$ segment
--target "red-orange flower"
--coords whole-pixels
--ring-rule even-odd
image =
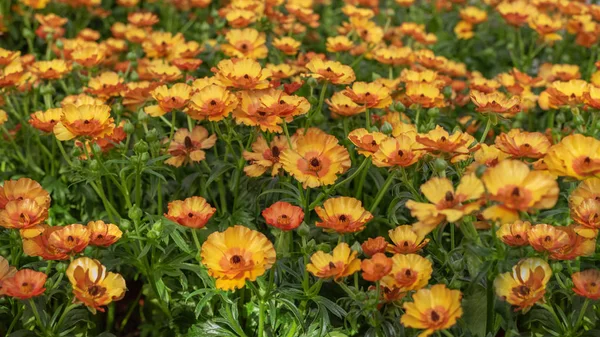
[[[304,218],[304,213],[302,208],[283,201],[278,201],[269,207],[263,210],[262,214],[267,224],[285,231],[292,230],[300,226]]]
[[[206,224],[216,211],[216,209],[206,202],[204,198],[198,196],[194,196],[183,200],[177,200],[173,201],[168,204],[168,213],[164,214],[166,218],[183,226],[196,229],[204,228]]]
[[[388,244],[384,237],[379,236],[379,237],[374,238],[370,238],[366,241],[362,243],[361,247],[363,251],[364,254],[368,256],[372,256],[378,253],[385,253],[387,246],[388,248]]]
[[[2,291],[5,295],[21,299],[23,300],[38,296],[40,296],[47,289],[43,287],[48,276],[44,273],[35,271],[30,269],[23,269],[18,271],[11,277],[2,281]]]
[[[590,269],[575,273],[571,276],[574,286],[572,290],[577,294],[584,297],[594,300],[600,299],[600,271],[596,269]]]
[[[107,247],[111,245],[120,239],[122,235],[122,231],[116,225],[112,224],[107,224],[101,220],[96,221],[92,221],[88,222],[87,227],[90,233],[90,245],[98,246]]]
[[[392,260],[384,255],[386,254],[378,253],[371,257],[371,259],[366,259],[361,262],[362,275],[365,280],[373,282],[381,280],[385,276],[392,270]]]

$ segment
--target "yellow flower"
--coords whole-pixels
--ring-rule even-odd
[[[486,11],[476,7],[472,6],[468,6],[466,7],[461,9],[460,12],[461,19],[469,23],[474,25],[479,24],[486,21],[487,19],[487,13]]]
[[[396,228],[389,231],[388,234],[393,244],[388,244],[387,248],[387,252],[398,254],[410,254],[415,253],[423,248],[429,241],[429,239],[425,239],[424,236],[419,234],[415,231],[414,226],[408,225],[401,225]]]
[[[462,293],[458,290],[451,290],[442,284],[437,284],[428,289],[422,289],[416,292],[413,296],[413,302],[404,303],[403,307],[405,311],[401,318],[401,323],[408,328],[424,329],[417,337],[426,337],[431,335],[436,331],[447,329],[456,324],[458,318],[462,316],[463,312],[461,304]]]
[[[531,226],[531,222],[517,220],[516,222],[503,224],[496,232],[496,236],[506,244],[510,246],[516,247],[521,246],[525,246],[529,244],[528,237]]]
[[[393,288],[398,289],[403,292],[420,289],[426,286],[430,278],[433,271],[431,262],[425,258],[415,254],[395,254],[392,258],[393,266],[389,274],[381,279],[382,285],[389,289]]]
[[[545,209],[552,208],[557,202],[559,191],[555,176],[546,171],[531,171],[526,163],[515,160],[504,160],[494,167],[486,170],[482,178],[484,184],[490,200],[499,203],[489,207],[482,212],[485,219],[498,219],[503,223],[508,223],[519,219],[519,211],[525,212],[537,209]]]
[[[551,173],[557,175],[571,177],[577,179],[582,180],[588,177],[596,176],[600,177],[600,140],[579,134],[574,134],[563,138],[561,142],[552,146],[544,158],[544,162]]]
[[[419,149],[420,144],[416,143],[414,138],[406,134],[400,134],[399,136],[392,138],[388,138],[381,142],[377,151],[372,156],[373,164],[378,167],[407,167],[416,163],[422,156],[425,153]]]
[[[271,176],[276,176],[282,167],[280,160],[280,156],[283,151],[289,147],[286,139],[282,136],[275,136],[269,145],[261,134],[259,135],[256,141],[252,145],[252,151],[243,151],[243,158],[247,161],[248,166],[244,167],[244,172],[250,177],[256,177],[260,176],[269,170],[271,171]]]
[[[248,28],[244,29],[233,29],[227,32],[225,36],[227,43],[221,45],[221,49],[226,56],[238,58],[259,59],[267,58],[268,50],[265,44],[266,42],[266,38],[265,33],[261,33],[256,30],[257,29]]]
[[[184,83],[176,83],[170,89],[167,85],[163,85],[156,88],[151,92],[152,97],[157,101],[158,105],[147,106],[144,110],[147,114],[154,117],[158,117],[174,110],[180,110],[184,108],[188,102],[193,88]]]
[[[275,38],[272,43],[272,45],[286,55],[293,55],[297,54],[298,50],[302,43],[290,37],[282,37],[280,38]]]
[[[233,88],[250,90],[251,89],[266,89],[269,85],[267,79],[270,75],[269,71],[262,68],[260,64],[254,60],[250,59],[245,59],[231,60],[227,59],[219,62],[216,68],[214,66],[212,70],[215,74],[216,79],[220,81],[224,86]]]
[[[352,101],[367,108],[379,108],[379,109],[388,107],[392,102],[391,94],[389,89],[381,84],[376,83],[354,82],[352,87],[347,87],[344,94],[352,99]]]
[[[5,110],[0,109],[0,126],[7,122],[8,120],[8,116]]]
[[[585,94],[589,89],[589,85],[585,80],[573,79],[567,82],[557,81],[553,82],[546,90],[549,95],[549,104],[555,106],[575,106],[583,103]]]
[[[63,108],[63,114],[59,122],[52,128],[57,139],[61,141],[70,140],[77,137],[88,137],[93,139],[97,139],[112,134],[115,127],[114,120],[110,116],[110,107],[106,105],[86,105],[76,106],[72,104],[66,104]]]
[[[334,183],[339,175],[347,171],[351,165],[349,154],[346,148],[338,144],[338,140],[333,136],[327,134],[317,129],[309,129],[306,133],[297,139],[294,146],[283,151],[280,159],[283,165],[284,170],[292,175],[306,187],[312,188],[325,185],[330,185]]]
[[[544,156],[552,144],[545,135],[539,132],[526,132],[519,129],[512,129],[507,133],[502,133],[495,138],[495,143],[497,148],[514,158],[527,158],[538,159]]]
[[[350,197],[339,197],[335,198],[330,198],[324,202],[323,207],[316,207],[315,211],[322,222],[317,221],[316,226],[332,230],[340,234],[347,233],[352,233],[362,231],[365,227],[366,223],[373,218],[372,214],[363,208],[361,201]]]
[[[353,42],[346,36],[342,35],[340,36],[328,37],[326,43],[326,47],[328,52],[332,52],[334,53],[338,52],[342,52],[351,50],[354,46]]]
[[[458,221],[464,216],[477,211],[481,205],[480,199],[483,195],[484,191],[484,187],[482,183],[474,174],[463,176],[455,191],[450,179],[434,177],[421,186],[421,191],[430,203],[421,203],[410,200],[406,202],[406,207],[411,211],[411,215],[420,221],[414,225],[416,232],[424,236],[433,230],[438,225],[444,221],[451,223]]]
[[[512,305],[517,306],[517,310],[522,310],[526,312],[536,303],[541,300],[542,302],[545,292],[547,283],[552,275],[552,271],[548,263],[539,258],[528,258],[521,261],[511,269],[513,271],[498,275],[494,281],[494,285],[497,295]]]
[[[313,254],[310,259],[311,263],[306,266],[307,271],[319,278],[329,278],[333,277],[336,281],[353,274],[361,269],[361,261],[356,257],[358,253],[351,250],[348,244],[344,243],[339,243],[333,250],[332,254],[327,254],[321,251],[319,251]]]
[[[311,72],[307,75],[318,80],[322,80],[336,84],[350,84],[356,79],[355,74],[352,68],[337,61],[325,61],[315,56],[305,67]]]
[[[511,115],[516,114],[519,110],[519,106],[520,100],[518,96],[514,96],[509,98],[504,94],[498,91],[487,94],[476,90],[471,90],[470,97],[472,101],[477,107],[477,111],[484,113],[497,113],[505,115]]]
[[[215,232],[209,235],[207,239],[203,244],[201,250],[202,263],[208,270],[209,275],[216,279],[216,287],[223,290],[231,290],[244,287],[246,280],[253,281],[258,277],[264,274],[266,270],[270,269],[276,260],[276,253],[273,245],[263,233],[239,225],[227,229],[223,232]]]
[[[473,31],[474,28],[472,24],[466,21],[462,20],[458,22],[454,28],[454,32],[458,38],[464,40],[468,40],[474,37],[475,33]]]
[[[64,60],[60,59],[48,61],[38,61],[31,65],[31,71],[42,79],[59,79],[63,77],[67,73],[71,70],[71,66],[67,64]]]
[[[410,103],[419,105],[424,108],[441,107],[446,105],[443,94],[435,85],[428,83],[407,83],[405,95]]]
[[[86,92],[99,97],[103,99],[107,99],[113,96],[119,96],[121,91],[124,87],[124,79],[114,72],[104,72],[96,77],[89,79],[88,86],[85,90]]]
[[[365,128],[360,128],[354,130],[348,134],[348,138],[357,148],[357,152],[367,157],[371,157],[373,154],[379,150],[379,145],[388,138],[386,135],[380,132],[368,132]]]
[[[365,106],[357,104],[351,98],[347,96],[342,92],[337,92],[332,95],[331,99],[326,100],[333,117],[337,117],[342,116],[347,117],[356,115],[361,113],[365,111]]]
[[[230,114],[237,106],[239,102],[237,97],[222,86],[214,84],[210,84],[201,89],[191,97],[189,102],[185,111],[192,119],[199,120],[207,119],[210,121],[218,121],[222,120]]]
[[[88,309],[94,313],[98,310],[104,312],[103,306],[105,306],[112,302],[122,299],[126,290],[126,286],[124,278],[119,274],[106,271],[106,267],[102,265],[99,261],[85,257],[81,257],[72,261],[66,271],[66,274],[73,288],[73,293],[76,298],[74,302],[82,303],[88,307]]]
[[[470,134],[456,131],[451,135],[439,125],[434,129],[425,134],[418,134],[416,137],[416,141],[421,144],[421,149],[426,151],[433,155],[438,156],[446,155],[450,157],[452,162],[454,163],[461,160],[467,159],[467,155],[476,148],[471,146],[475,140]]]

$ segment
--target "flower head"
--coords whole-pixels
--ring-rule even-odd
[[[362,247],[363,253],[367,256],[372,256],[378,253],[385,253],[388,246],[388,244],[384,237],[379,236],[379,237],[374,238],[370,238],[361,244],[361,249]]]
[[[354,198],[348,197],[338,197],[336,198],[331,198],[325,201],[322,207],[316,207],[315,210],[321,221],[316,223],[316,227],[321,227],[332,230],[338,233],[352,233],[362,231],[365,227],[366,223],[373,218],[372,214],[364,209],[362,206],[362,202]]]
[[[177,167],[179,167],[185,163],[199,162],[205,159],[205,153],[203,150],[213,147],[216,142],[217,138],[214,134],[210,136],[207,130],[201,126],[195,126],[191,132],[186,128],[181,128],[176,131],[172,140],[169,145],[168,151],[171,157],[164,162],[168,164]]]
[[[573,291],[578,295],[594,300],[600,299],[600,271],[596,269],[590,269],[575,273],[571,276],[574,286]]]
[[[195,229],[204,228],[206,224],[216,211],[216,209],[206,202],[204,198],[198,196],[194,196],[183,200],[177,200],[173,201],[168,204],[168,213],[164,214],[165,217],[172,221],[184,226]]]
[[[252,145],[252,151],[243,151],[243,158],[247,161],[248,165],[244,168],[244,172],[251,177],[257,177],[262,175],[269,170],[271,171],[271,175],[273,176],[277,175],[282,167],[280,160],[281,153],[290,147],[284,136],[275,136],[271,142],[267,143],[263,136],[259,135],[256,141]]]
[[[215,74],[215,76],[224,86],[239,89],[243,89],[247,90],[254,89],[266,89],[269,85],[267,78],[271,73],[267,70],[262,68],[260,64],[254,60],[246,58],[233,60],[227,59],[219,62],[216,68],[213,67],[212,70]]]
[[[115,127],[114,120],[110,116],[110,112],[111,108],[107,105],[86,105],[76,106],[72,104],[65,104],[63,107],[63,113],[59,122],[54,126],[53,131],[57,139],[61,141],[70,140],[77,137],[88,137],[92,139],[96,139],[101,138],[112,133]]]
[[[357,152],[367,157],[369,157],[379,150],[379,145],[385,140],[389,138],[386,135],[380,132],[368,132],[365,128],[360,128],[352,131],[348,134],[348,138],[357,148]]]
[[[210,121],[218,121],[222,120],[230,114],[238,105],[239,101],[235,95],[222,86],[214,84],[210,84],[202,88],[196,93],[192,95],[185,111],[191,118],[198,120],[208,119]]]
[[[280,159],[283,165],[284,170],[292,175],[306,187],[312,188],[324,185],[330,185],[334,183],[338,175],[344,173],[351,165],[349,154],[345,147],[338,144],[338,140],[333,136],[327,134],[317,129],[310,129],[303,135],[299,136],[292,148],[285,149],[282,153]]]
[[[262,211],[262,214],[267,224],[285,231],[293,230],[300,226],[304,218],[304,212],[302,208],[283,201],[278,201]]]
[[[381,84],[373,82],[372,83],[362,82],[354,82],[351,87],[347,87],[344,93],[347,96],[356,104],[362,105],[366,108],[384,108],[388,106],[392,103],[392,97],[389,89]]]
[[[462,293],[458,290],[451,290],[442,284],[437,284],[428,289],[419,289],[413,296],[413,302],[408,302],[404,303],[403,307],[405,311],[401,318],[401,322],[404,326],[424,330],[418,337],[426,337],[431,335],[437,331],[447,329],[456,324],[458,318],[462,316],[463,312],[461,304]]]
[[[531,223],[526,221],[525,222],[518,220],[516,222],[503,224],[496,232],[496,236],[506,244],[514,247],[525,246],[529,244],[528,238],[531,227]]]
[[[41,131],[48,133],[52,132],[54,127],[61,119],[63,112],[62,108],[53,108],[45,111],[39,111],[32,113],[30,117],[29,124],[35,128]]]
[[[425,239],[424,236],[418,234],[412,226],[408,225],[402,225],[393,229],[388,232],[390,239],[394,244],[387,244],[387,252],[398,254],[409,254],[416,253],[429,243],[429,239]]]
[[[47,277],[45,273],[36,271],[29,269],[23,269],[18,271],[11,277],[6,278],[2,280],[2,293],[8,296],[17,298],[23,300],[38,296],[44,293],[46,289],[44,287]]]
[[[90,233],[90,239],[89,244],[95,246],[107,247],[111,245],[120,239],[122,235],[122,232],[119,227],[113,224],[107,224],[101,220],[96,221],[92,221],[88,222],[87,227]]]
[[[90,241],[90,232],[88,228],[80,224],[72,224],[62,227],[60,227],[51,233],[51,234],[48,238],[48,243],[49,245],[66,254],[75,254],[84,250],[88,245]]]
[[[392,260],[382,253],[377,253],[370,258],[372,259],[366,259],[361,262],[362,275],[365,280],[373,282],[378,281],[388,274],[392,269]]]
[[[521,261],[513,267],[511,272],[498,275],[494,281],[494,285],[497,295],[512,305],[517,306],[515,311],[522,310],[526,312],[537,302],[543,299],[548,281],[552,275],[552,271],[548,263],[539,258],[528,258]]]
[[[161,116],[173,110],[180,110],[184,108],[190,99],[190,96],[193,88],[184,83],[176,83],[170,88],[165,85],[160,86],[151,91],[152,96],[159,104],[146,107],[145,112],[151,116],[156,117]]]
[[[435,156],[448,156],[453,163],[465,159],[470,152],[477,150],[477,148],[472,146],[475,140],[470,134],[456,131],[450,135],[445,129],[438,125],[434,130],[432,130],[425,134],[417,134],[416,141],[421,144],[420,149],[424,150]]]
[[[0,296],[3,295],[2,286],[2,282],[7,279],[13,277],[16,272],[17,272],[16,268],[9,265],[9,261],[3,257],[1,255],[0,257]]]
[[[97,310],[104,312],[103,307],[114,301],[122,299],[126,290],[126,286],[124,278],[119,274],[106,271],[106,267],[101,264],[98,260],[94,260],[86,257],[82,257],[72,261],[67,269],[66,274],[72,286],[75,297],[75,302],[83,303],[87,308],[95,314]]]
[[[239,225],[227,229],[223,232],[215,232],[209,235],[207,239],[203,244],[201,250],[202,264],[207,267],[209,275],[216,278],[216,287],[223,290],[231,290],[244,287],[246,280],[254,281],[273,265],[276,259],[276,253],[273,245],[264,234]]]
[[[319,58],[315,57],[305,67],[311,72],[307,75],[319,80],[330,82],[333,84],[350,84],[356,79],[355,74],[352,68],[337,61],[325,61]]]
[[[507,133],[502,133],[495,138],[495,143],[497,148],[514,158],[527,158],[538,159],[543,157],[547,152],[551,145],[551,143],[545,135],[539,132],[527,132],[516,129],[512,129]]]
[[[262,59],[267,57],[268,53],[268,49],[266,45],[266,38],[265,33],[258,32],[256,29],[250,28],[243,29],[232,29],[225,34],[226,44],[221,44],[221,49],[225,55],[234,58]]]
[[[332,95],[331,99],[326,100],[326,102],[329,106],[333,117],[337,117],[341,116],[345,117],[352,116],[356,115],[366,110],[365,106],[357,104],[349,97],[342,92],[337,92]]]
[[[515,115],[520,109],[520,105],[519,107],[520,100],[518,96],[513,96],[509,98],[503,93],[496,91],[489,93],[484,93],[473,89],[470,93],[471,100],[477,107],[477,111],[484,113],[497,113],[505,115]]]
[[[560,143],[553,145],[548,151],[544,159],[544,161],[549,171],[553,174],[561,176],[566,176],[581,180],[593,176],[600,176],[600,140],[579,134],[574,134],[563,138]]]
[[[401,134],[396,137],[383,140],[379,145],[378,149],[372,156],[373,164],[378,167],[407,167],[415,164],[423,155],[425,151],[419,150],[420,144],[416,143],[414,137],[405,134]]]
[[[361,261],[357,257],[357,252],[351,250],[349,245],[345,243],[339,243],[333,250],[332,254],[329,254],[319,251],[313,254],[310,259],[311,263],[306,266],[307,270],[316,277],[321,278],[329,278],[333,277],[336,281],[353,274],[361,269]]]
[[[389,274],[384,277],[381,281],[383,286],[390,288],[394,288],[399,289],[403,292],[420,289],[426,286],[430,278],[433,271],[431,262],[425,258],[415,254],[397,254],[392,257],[393,265],[392,269]]]

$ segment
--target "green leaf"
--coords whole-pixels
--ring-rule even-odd
[[[486,289],[480,286],[475,286],[473,292],[464,298],[462,305],[464,314],[462,318],[466,324],[468,330],[475,336],[480,337],[484,337],[486,333],[487,302],[485,301],[486,297]]]

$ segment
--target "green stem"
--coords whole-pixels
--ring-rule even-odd
[[[196,229],[192,229],[192,236],[196,247],[198,251],[198,254],[200,254],[201,250],[201,245],[197,235],[197,231]]]
[[[67,315],[70,311],[80,305],[78,304],[71,304],[66,307],[65,308],[58,321],[56,325],[54,326],[53,330],[56,334],[59,330],[57,330],[61,327],[63,322]]]
[[[36,320],[36,325],[43,331],[45,331],[45,329],[43,325],[38,311],[34,301],[33,302],[33,298],[29,298],[29,303],[32,309],[32,311]]]
[[[455,247],[455,225],[451,223],[450,226],[450,233],[451,239],[450,237],[451,245],[451,251],[454,251]]]
[[[485,139],[486,139],[490,129],[491,129],[492,123],[492,121],[490,117],[488,116],[485,128],[481,137],[479,141],[479,143],[484,143]]]
[[[6,336],[9,336],[11,333],[17,322],[21,317],[23,312],[22,309],[21,305],[18,305],[17,308],[17,314],[12,321],[6,332]]]
[[[259,299],[259,316],[258,333],[258,337],[263,337],[264,335],[265,315],[265,304],[263,299]]]
[[[71,165],[72,167],[72,162],[68,156],[63,146],[61,141],[55,138],[56,142],[63,157],[70,167]]]
[[[372,214],[376,208],[383,198],[386,193],[393,182],[393,181],[396,176],[396,172],[398,171],[393,170],[389,175],[381,189],[378,193],[374,201],[369,210]]]
[[[589,298],[585,298],[585,300],[580,310],[580,312],[577,320],[574,326],[574,332],[577,332],[581,324],[586,311],[590,301],[589,302]]]

